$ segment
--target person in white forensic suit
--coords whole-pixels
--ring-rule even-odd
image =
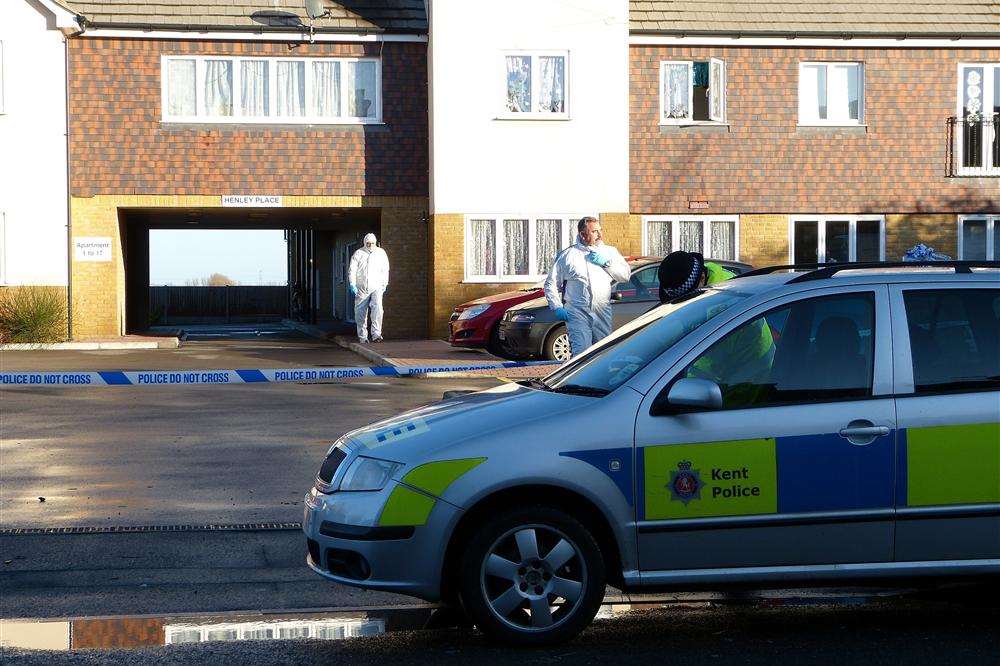
[[[389,262],[386,252],[378,246],[376,236],[370,232],[363,238],[363,247],[355,251],[351,259],[349,269],[349,288],[355,299],[355,318],[359,342],[366,344],[369,340],[374,343],[382,342],[383,298],[389,279]],[[369,319],[371,333],[369,338],[368,330]]]
[[[585,217],[579,220],[577,242],[557,255],[544,284],[544,290],[549,306],[560,320],[566,321],[572,356],[576,356],[611,333],[612,320],[611,295],[613,284],[630,280],[630,267],[616,248],[604,243],[600,222],[595,217]]]

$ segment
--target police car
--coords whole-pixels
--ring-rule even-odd
[[[750,585],[760,588],[997,577],[1000,563],[1000,262],[939,262],[932,265],[893,264],[761,269],[660,306],[625,326],[549,376],[436,403],[346,434],[332,446],[306,499],[304,522],[310,568],[339,583],[459,604],[482,631],[495,639],[518,644],[548,644],[572,638],[594,618],[609,583],[627,592]]]

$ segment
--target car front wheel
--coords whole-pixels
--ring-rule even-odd
[[[567,328],[563,325],[549,333],[543,346],[543,354],[546,359],[564,362],[569,360],[571,356],[571,350]]]
[[[527,646],[550,645],[568,640],[579,634],[594,618],[603,600],[605,589],[605,567],[600,548],[589,530],[569,514],[551,507],[537,506],[506,511],[472,533],[461,562],[459,586],[462,604],[477,627],[492,639],[506,643]]]

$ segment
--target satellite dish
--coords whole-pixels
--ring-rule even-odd
[[[328,15],[329,11],[324,6],[324,0],[306,0],[305,4],[306,6],[306,11],[310,19],[317,19]]]

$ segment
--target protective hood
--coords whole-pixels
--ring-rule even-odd
[[[367,233],[362,241],[366,247],[369,242],[377,244],[377,239],[374,233]]]

